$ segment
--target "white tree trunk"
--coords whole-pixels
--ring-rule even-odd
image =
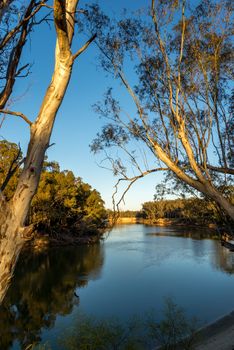
[[[4,197],[0,194],[0,293],[0,303],[5,295],[12,277],[17,260],[21,250],[26,240],[30,239],[30,228],[25,227],[25,223],[33,196],[35,195],[39,181],[46,149],[48,148],[55,118],[64,96],[71,76],[72,68],[74,61],[74,57],[71,52],[71,43],[74,31],[74,15],[78,0],[67,0],[66,5],[58,0],[54,0],[54,12],[55,24],[57,35],[57,41],[55,55],[55,66],[53,76],[42,103],[37,119],[31,126],[30,140],[23,170],[13,197],[9,203],[5,202]]]

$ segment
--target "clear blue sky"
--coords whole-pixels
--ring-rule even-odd
[[[74,173],[100,192],[108,208],[112,207],[112,200],[113,186],[117,180],[110,171],[98,167],[97,163],[102,157],[96,157],[90,152],[89,145],[104,122],[93,112],[92,105],[101,99],[107,87],[114,84],[97,65],[97,51],[93,44],[84,54],[80,56],[75,64],[71,81],[66,95],[57,117],[52,136],[51,142],[56,144],[47,151],[48,159],[58,161],[62,169],[71,169]],[[32,72],[27,79],[19,79],[16,84],[9,109],[23,112],[30,120],[35,120],[45,91],[50,80],[53,67],[53,63],[55,43],[54,31],[44,25],[35,29],[24,50],[23,63],[33,62]],[[160,179],[160,175],[152,174],[135,184],[126,196],[124,209],[140,209],[143,202],[153,199],[156,184]],[[29,128],[21,119],[9,116],[5,121],[0,132],[0,136],[10,141],[19,143],[25,152],[29,139]],[[145,6],[149,0],[127,1],[120,0],[116,1],[100,0],[99,3],[104,10],[111,14],[118,14],[124,8],[135,9]],[[126,110],[133,112],[129,98],[118,83],[114,83],[117,91]],[[74,39],[74,45],[80,41],[77,35]],[[79,3],[82,7],[83,1]]]

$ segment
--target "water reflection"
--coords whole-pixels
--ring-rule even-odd
[[[211,321],[225,313],[230,312],[234,305],[233,299],[234,279],[229,276],[234,273],[234,254],[223,248],[217,240],[211,240],[210,232],[205,231],[146,226],[142,225],[117,226],[104,243],[99,245],[78,247],[62,247],[39,253],[35,255],[27,251],[22,254],[16,270],[14,278],[3,305],[0,309],[0,350],[15,349],[24,349],[29,344],[39,341],[43,336],[43,341],[58,337],[59,327],[66,328],[72,327],[77,310],[99,318],[113,316],[125,321],[134,314],[141,315],[153,308],[160,310],[164,297],[173,296],[178,304],[200,319]],[[94,283],[88,283],[92,280],[98,280]],[[223,303],[219,302],[221,295]],[[19,342],[19,347],[14,345]]]
[[[204,229],[202,228],[188,228],[181,226],[177,226],[179,227],[155,227],[153,231],[151,226],[151,228],[149,232],[147,232],[147,235],[166,236],[172,236],[188,238],[196,239],[200,240],[205,239],[214,239],[218,238],[218,233],[217,235],[216,231]]]
[[[0,349],[8,350],[16,338],[20,344],[20,348],[24,348],[29,344],[33,343],[40,340],[42,327],[49,328],[53,327],[57,315],[68,315],[72,310],[74,305],[79,304],[79,289],[87,285],[90,280],[100,278],[104,260],[103,245],[98,245],[79,247],[71,247],[52,249],[46,252],[35,254],[28,252],[24,252],[21,256],[16,269],[14,279],[3,304],[0,308]]]
[[[179,242],[173,246],[173,252],[179,247],[183,247],[183,251],[185,256],[187,249],[193,253],[193,257],[199,262],[199,259],[206,257],[208,253],[210,253],[212,265],[217,270],[219,270],[229,274],[234,274],[234,254],[220,244],[217,233],[214,231],[209,230],[200,228],[196,229],[187,229],[183,227],[172,228],[164,227],[158,227],[151,231],[146,233],[146,235],[160,237],[171,237],[190,238],[190,240],[185,239]],[[164,256],[164,259],[168,259],[168,253],[165,257],[165,252],[162,252],[163,257],[158,256],[158,263],[163,261],[162,260]]]
[[[216,269],[223,271],[229,274],[234,274],[234,253],[229,251],[229,250],[224,247],[220,245],[215,245],[216,252],[214,255],[213,263]]]

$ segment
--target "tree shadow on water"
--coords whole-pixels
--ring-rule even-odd
[[[31,344],[40,342],[41,338],[42,328],[52,328],[58,315],[64,316],[70,314],[74,306],[79,304],[79,297],[76,292],[76,288],[81,288],[86,286],[90,280],[99,278],[104,260],[103,247],[99,243],[91,246],[53,248],[36,254],[30,251],[24,251],[21,255],[19,259],[13,280],[3,304],[0,307],[0,350],[6,350],[12,347],[14,341],[17,341],[22,349],[24,349]]]

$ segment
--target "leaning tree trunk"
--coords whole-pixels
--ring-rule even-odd
[[[10,202],[6,202],[0,192],[0,202],[1,206],[0,213],[0,303],[5,295],[12,277],[17,260],[26,240],[30,239],[30,227],[25,227],[25,223],[33,196],[36,192],[38,185],[42,168],[45,152],[49,145],[50,138],[55,118],[64,96],[70,79],[74,58],[71,52],[70,48],[74,30],[74,15],[78,0],[67,0],[67,6],[59,0],[54,0],[54,16],[57,35],[57,41],[55,55],[55,65],[53,77],[45,95],[39,114],[35,122],[30,127],[30,141],[23,170],[13,197]]]

